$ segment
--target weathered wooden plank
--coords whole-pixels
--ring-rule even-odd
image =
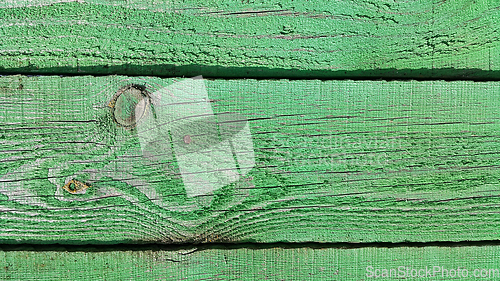
[[[16,74],[22,73],[69,74],[122,74],[131,75],[228,77],[297,78],[371,77],[500,79],[499,3],[493,0],[469,1],[454,0],[396,1],[330,1],[326,0],[306,1],[204,1],[189,0],[164,2],[155,0],[133,1],[92,0],[88,1],[54,0],[24,1],[17,0],[0,3],[0,72]]]
[[[69,250],[61,247],[51,250],[36,250],[28,248],[0,252],[0,279],[6,280],[71,280],[252,280],[400,280],[434,279],[439,280],[496,280],[500,279],[499,246],[432,247],[364,248],[267,248],[263,249],[247,248],[235,249],[221,248],[160,250],[131,250],[127,249],[106,251],[98,249]]]
[[[126,77],[120,76],[46,77],[0,76],[0,241],[6,243],[32,243],[249,242],[370,242],[494,240],[499,239],[500,169],[499,150],[500,82],[392,81],[240,80],[163,79],[151,77]],[[238,112],[241,122],[227,122],[228,112]],[[228,124],[237,124],[235,132],[225,129]]]

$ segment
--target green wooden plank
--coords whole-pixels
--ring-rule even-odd
[[[500,246],[434,247],[426,247],[376,248],[371,247],[350,249],[334,248],[269,248],[265,249],[243,248],[239,249],[223,248],[160,250],[145,250],[133,251],[128,249],[107,251],[97,249],[75,250],[60,248],[53,250],[35,250],[28,248],[12,251],[0,251],[0,261],[2,265],[0,276],[1,280],[402,280],[498,280],[500,276]]]
[[[494,0],[468,1],[455,0],[447,1],[434,0],[414,1],[330,1],[326,0],[306,1],[205,1],[189,0],[164,2],[155,0],[113,1],[100,0],[80,1],[41,0],[37,1],[17,0],[0,2],[0,72],[16,74],[24,73],[65,74],[119,74],[130,75],[183,76],[276,78],[310,78],[367,77],[500,79],[499,3]]]
[[[111,243],[266,242],[373,242],[499,240],[500,169],[499,150],[500,82],[391,81],[241,80],[168,79],[118,76],[48,77],[0,76],[0,241],[6,243]],[[228,112],[238,112],[244,125],[224,136],[225,125],[239,123],[227,121]],[[194,95],[189,100],[184,100],[186,91]],[[148,97],[133,106],[142,94]]]

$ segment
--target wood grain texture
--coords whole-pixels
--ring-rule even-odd
[[[499,246],[436,247],[432,246],[419,248],[406,247],[396,248],[359,248],[353,249],[331,248],[274,248],[262,249],[246,248],[240,249],[222,248],[163,250],[150,250],[132,251],[128,249],[104,251],[98,249],[70,250],[60,247],[53,250],[37,250],[26,248],[14,251],[0,251],[0,279],[5,280],[164,280],[354,280],[435,280],[499,280]]]
[[[122,74],[126,75],[189,76],[203,75],[207,77],[230,78],[353,78],[357,77],[487,79],[500,79],[499,3],[494,0],[466,1],[459,0],[391,1],[376,0],[308,1],[198,1],[194,0],[172,1],[114,1],[96,0],[86,1],[52,0],[25,1],[17,0],[0,3],[0,72],[15,74]]]
[[[255,156],[255,165],[245,176],[208,194],[190,195],[178,171],[181,160],[148,163],[136,153],[141,148],[137,131],[119,127],[110,116],[109,102],[122,86],[133,83],[150,87],[166,87],[181,79],[112,76],[52,77],[5,76],[0,78],[0,241],[4,243],[110,243],[291,242],[376,242],[493,240],[499,239],[500,173],[499,148],[500,82],[393,81],[243,80],[204,80],[215,117],[230,112],[237,112],[248,119]],[[85,185],[90,177],[81,171],[92,171],[101,176],[86,187],[78,183],[64,191],[63,186],[73,179]],[[68,191],[86,189],[83,194]]]

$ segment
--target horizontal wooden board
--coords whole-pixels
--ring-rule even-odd
[[[377,242],[499,240],[500,172],[499,166],[500,82],[391,81],[241,80],[162,79],[151,77],[126,77],[120,76],[42,77],[6,76],[0,78],[0,241],[4,243],[115,243],[286,242]],[[143,129],[148,120],[167,120],[158,93],[164,93],[162,102],[173,103],[170,113],[220,118],[233,111],[247,119],[249,135],[230,142],[225,148],[208,138],[199,141],[198,135],[210,136],[208,123],[151,123],[150,128],[162,133],[147,135]],[[207,99],[189,103],[172,101],[178,94],[174,87],[188,81],[202,82]],[[142,88],[152,102],[127,112],[126,96],[116,95],[128,85],[136,85],[128,94],[130,99]],[[129,122],[126,112],[145,115],[133,128],[121,126],[118,122]],[[227,176],[238,169],[233,180],[220,181],[219,185],[208,183],[212,176]],[[143,150],[145,142],[163,145],[159,150]],[[241,152],[246,152],[255,161],[240,161]],[[194,153],[179,153],[183,148],[194,149]],[[202,169],[210,169],[214,174],[203,174]],[[205,160],[208,154],[219,160]]]
[[[97,0],[84,1],[62,0],[17,0],[0,2],[0,73],[24,74],[122,74],[126,75],[189,76],[201,75],[220,78],[353,78],[358,77],[488,79],[500,79],[500,47],[499,34],[500,6],[496,0],[466,1],[459,0],[441,1],[434,0],[412,1],[332,1],[326,0],[304,1],[223,1],[189,0],[175,1],[139,0],[127,1]]]
[[[128,249],[105,251],[98,248],[74,250],[60,247],[49,250],[39,250],[24,247],[18,250],[0,251],[0,279],[5,280],[76,280],[268,280],[447,280],[499,280],[499,246],[435,247],[423,247],[377,248],[372,247],[351,249],[335,248],[247,248],[233,249],[229,248],[210,248],[202,249],[192,248],[169,250],[132,250]]]

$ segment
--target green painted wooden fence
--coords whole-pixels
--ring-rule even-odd
[[[121,127],[108,103],[124,84],[136,83],[161,89],[173,87],[178,79],[165,79],[146,77],[35,77],[9,76],[1,79],[6,88],[1,95],[3,107],[1,136],[2,146],[0,192],[2,209],[7,211],[0,219],[7,231],[0,236],[1,241],[84,243],[93,242],[118,243],[131,242],[176,243],[195,242],[372,242],[495,240],[498,236],[498,220],[500,164],[498,134],[500,110],[500,82],[393,81],[318,81],[204,80],[214,117],[236,110],[247,119],[251,134],[251,146],[246,148],[254,151],[255,162],[248,173],[232,183],[200,196],[189,197],[179,167],[182,161],[196,162],[203,147],[194,147],[193,159],[160,159],[154,161],[142,155],[140,126],[130,129]],[[75,194],[62,189],[70,180],[76,180],[89,186],[85,194]],[[193,129],[191,123],[183,123],[181,138]],[[169,131],[176,128],[170,124],[159,124],[155,129]],[[202,125],[196,134],[210,134],[209,127]],[[89,173],[103,174],[102,178],[91,181]],[[211,201],[203,203],[199,199],[208,197]]]
[[[209,1],[18,0],[0,2],[0,280],[356,280],[433,279],[500,280],[498,263],[500,172],[498,132],[500,119],[499,33],[500,5],[495,1],[366,1]]]
[[[0,71],[8,73],[80,74],[111,74],[169,76],[197,76],[253,78],[296,78],[317,79],[372,77],[402,78],[499,79],[500,61],[498,54],[500,50],[498,20],[500,16],[499,3],[494,0],[465,1],[461,0],[440,1],[434,0],[412,1],[330,1],[326,0],[304,1],[208,1],[204,0],[160,1],[151,0],[137,1],[92,0],[88,1],[28,0],[15,0],[0,4],[0,42],[1,50]]]
[[[30,276],[37,276],[38,280],[420,280],[499,280],[499,246],[482,246],[442,247],[430,246],[417,248],[409,247],[383,248],[364,247],[360,248],[282,248],[233,248],[221,247],[165,249],[138,249],[132,250],[124,248],[106,251],[95,248],[73,249],[75,248],[53,247],[49,250],[37,248],[10,248],[0,253],[1,260],[0,277],[4,280],[25,280]]]

